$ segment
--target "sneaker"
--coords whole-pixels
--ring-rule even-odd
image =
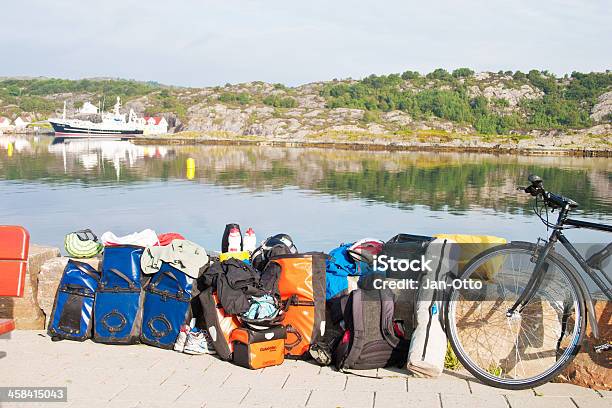
[[[207,343],[207,347],[210,352],[210,354],[216,354],[216,352],[212,338],[207,330],[202,330],[202,334],[203,333]]]
[[[174,345],[174,350],[178,352],[183,352],[186,344],[188,333],[190,329],[190,327],[186,325],[185,325],[183,326],[182,326]]]
[[[309,350],[311,356],[318,364],[322,366],[326,366],[330,365],[332,361],[331,350],[325,345],[312,344]]]
[[[216,354],[215,349],[209,346],[209,342],[205,331],[199,331],[197,332],[188,332],[187,337],[186,344],[184,349],[184,353],[193,355],[206,354]]]

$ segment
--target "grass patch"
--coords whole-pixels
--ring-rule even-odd
[[[445,369],[453,370],[453,371],[458,369],[461,367],[461,363],[460,363],[451,346],[450,343],[447,343],[447,349],[445,357],[444,366]]]

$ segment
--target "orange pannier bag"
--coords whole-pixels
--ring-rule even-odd
[[[261,330],[254,330],[247,328],[239,328],[234,330],[230,336],[230,340],[233,350],[233,362],[240,366],[251,369],[256,369],[283,364],[285,352],[284,347],[286,335],[285,327],[281,326],[277,326]]]
[[[206,329],[212,339],[215,350],[221,359],[226,360],[232,360],[233,346],[230,340],[231,333],[241,325],[236,316],[227,314],[220,304],[216,291],[209,287],[198,295],[202,308]]]
[[[317,343],[325,333],[326,265],[327,254],[316,252],[311,253],[282,255],[271,258],[267,267],[271,264],[280,266],[278,287],[282,302],[286,302],[286,309],[282,323],[286,327],[287,335],[285,343],[285,350],[287,355],[293,357],[300,357],[307,353],[311,345]]]

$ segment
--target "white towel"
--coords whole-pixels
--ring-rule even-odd
[[[113,232],[109,231],[105,232],[101,237],[101,240],[104,245],[133,245],[147,247],[159,244],[158,238],[156,232],[150,229],[146,229],[142,231],[123,236],[116,236]]]

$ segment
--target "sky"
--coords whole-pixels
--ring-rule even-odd
[[[21,0],[4,2],[0,27],[0,76],[42,76],[68,78],[117,77],[185,86],[208,86],[259,80],[294,85],[336,78],[360,78],[373,73],[382,74],[415,70],[425,73],[439,67],[451,70],[458,67],[469,67],[477,71],[546,69],[560,75],[574,71],[604,71],[612,68],[612,10],[609,1],[589,0],[428,0],[353,1],[337,0],[280,1],[276,0],[190,0],[162,1],[106,0],[93,3],[80,0]]]

